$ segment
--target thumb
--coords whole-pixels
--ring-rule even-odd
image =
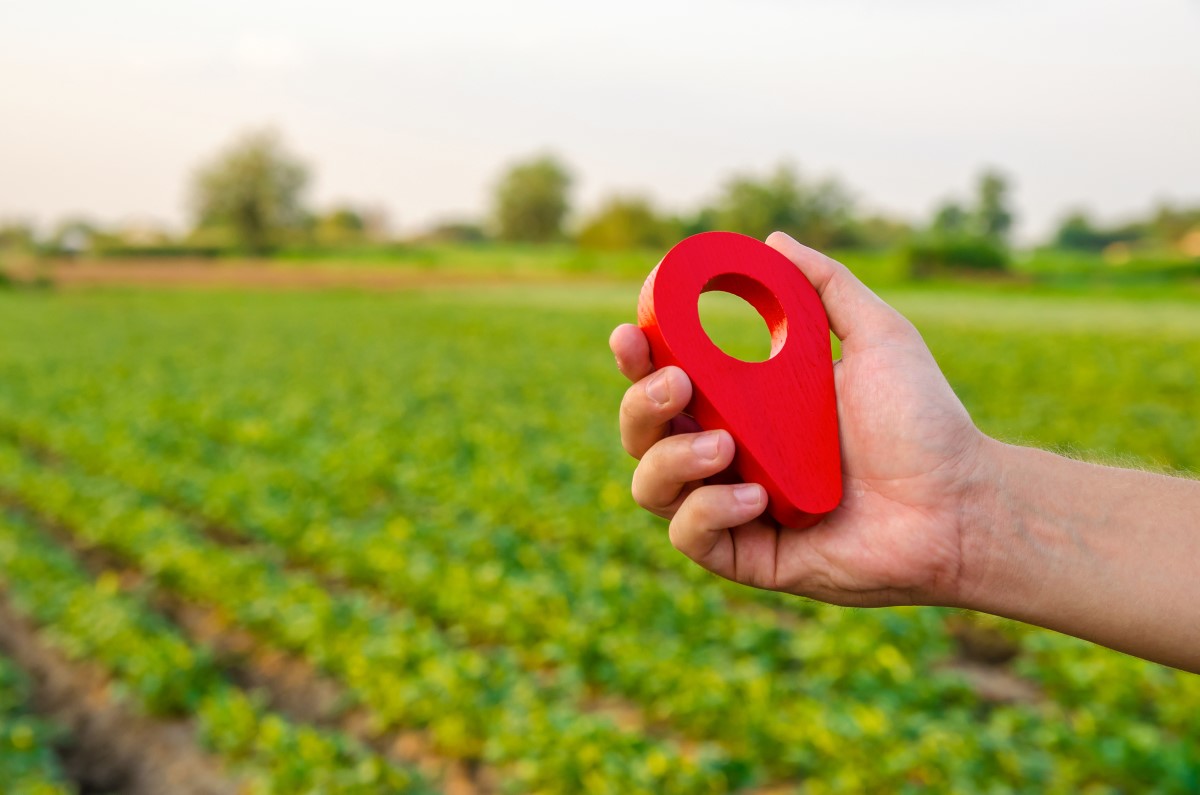
[[[781,253],[796,265],[815,288],[823,304],[833,332],[843,343],[862,343],[877,337],[891,334],[908,325],[902,316],[877,296],[844,265],[821,253],[798,242],[785,233],[777,231],[767,237],[766,244]]]

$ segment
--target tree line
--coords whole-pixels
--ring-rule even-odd
[[[543,153],[509,164],[492,186],[487,217],[436,223],[416,237],[419,241],[473,243],[495,240],[524,243],[572,242],[590,250],[663,249],[687,235],[719,228],[762,238],[777,228],[821,249],[903,248],[917,275],[946,267],[1001,269],[1009,262],[1014,214],[1011,183],[999,170],[982,171],[969,197],[944,201],[924,223],[864,210],[854,193],[837,179],[810,179],[788,162],[762,173],[735,174],[718,187],[711,200],[683,213],[665,212],[645,195],[631,193],[610,196],[591,212],[577,213],[572,199],[573,173],[560,158]],[[111,253],[238,253],[260,256],[295,247],[347,248],[386,241],[389,237],[381,214],[362,207],[339,206],[316,212],[306,200],[312,168],[290,151],[276,131],[260,130],[243,134],[196,169],[189,182],[190,229],[184,236],[105,230],[79,220],[66,222],[40,242],[26,224],[0,225],[0,249],[24,244],[63,254],[88,249]],[[1179,250],[1200,258],[1200,208],[1159,206],[1146,218],[1106,227],[1078,209],[1067,214],[1047,244],[1061,249],[1094,252],[1118,246]]]

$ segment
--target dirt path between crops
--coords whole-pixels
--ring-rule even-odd
[[[480,273],[440,270],[424,270],[400,266],[391,267],[263,264],[214,262],[202,260],[182,260],[166,262],[88,262],[55,264],[39,272],[25,271],[12,273],[20,281],[48,280],[57,287],[68,289],[100,287],[143,287],[184,289],[205,288],[241,288],[291,290],[315,290],[345,288],[386,291],[428,287],[475,286],[495,284],[571,282],[589,282],[589,277],[550,273]],[[600,277],[591,277],[590,281],[600,281]]]

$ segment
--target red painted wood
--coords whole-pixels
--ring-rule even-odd
[[[828,320],[816,291],[799,269],[780,253],[751,237],[725,232],[710,232],[689,237],[675,246],[647,278],[640,295],[637,321],[649,340],[654,367],[675,365],[687,372],[693,384],[693,398],[686,411],[705,429],[726,429],[738,444],[733,466],[743,481],[763,484],[769,496],[768,513],[785,527],[810,527],[838,505],[842,496],[841,463]],[[700,322],[698,304],[700,294],[715,289],[739,296],[758,309],[772,333],[771,357],[762,362],[746,362],[727,355],[711,341]]]

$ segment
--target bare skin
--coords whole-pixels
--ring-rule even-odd
[[[845,266],[776,232],[766,241],[796,264],[818,290],[843,352],[834,367],[843,463],[844,497],[840,507],[806,531],[781,528],[765,516],[766,492],[756,484],[713,485],[704,481],[725,469],[734,456],[734,441],[725,431],[701,432],[683,411],[691,396],[691,383],[680,368],[652,369],[647,341],[637,326],[619,325],[609,340],[620,371],[633,382],[620,405],[620,428],[623,447],[639,461],[631,486],[637,504],[668,520],[671,543],[699,565],[736,582],[848,606],[941,605],[975,609],[1054,629],[1181,669],[1200,671],[1200,482],[1092,465],[998,442],[979,431],[945,379],[915,327],[862,284]]]

